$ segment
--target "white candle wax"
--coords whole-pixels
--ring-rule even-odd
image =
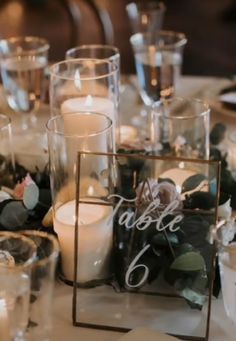
[[[160,175],[160,178],[168,178],[174,181],[176,185],[182,187],[183,182],[188,178],[196,174],[196,172],[191,170],[179,168],[174,168],[166,171]]]
[[[72,112],[81,111],[85,111],[101,113],[107,115],[112,121],[114,125],[116,120],[115,115],[115,109],[114,104],[111,100],[107,98],[88,95],[87,97],[77,97],[68,99],[63,102],[61,106],[61,113],[64,114]]]
[[[112,207],[103,205],[104,202],[100,200],[95,200],[102,203],[101,205],[95,204],[89,204],[81,203],[79,206],[79,232],[78,239],[79,243],[78,248],[78,257],[77,280],[79,283],[83,283],[98,279],[103,279],[107,278],[109,274],[110,260],[112,245],[113,234]],[[75,218],[75,199],[64,204],[57,209],[54,215],[54,227],[59,239],[62,257],[62,266],[64,275],[67,280],[73,281],[74,275],[74,240]]]
[[[61,113],[65,115],[66,114],[68,113],[80,111],[95,112],[103,114],[107,116],[111,119],[113,125],[112,129],[113,133],[113,147],[115,147],[116,135],[116,124],[117,126],[116,112],[114,104],[110,99],[102,97],[87,95],[89,96],[83,97],[77,97],[68,99],[63,102],[61,106]]]
[[[131,126],[127,125],[121,125],[120,130],[120,143],[122,143],[135,142],[137,139],[137,129]]]
[[[0,298],[0,340],[3,341],[9,341],[11,340],[10,335],[10,329],[8,313],[6,305],[6,300],[2,298]]]
[[[185,180],[191,176],[195,175],[196,173],[196,172],[191,170],[175,167],[177,168],[170,169],[166,171],[159,176],[160,178],[165,179],[167,178],[173,180],[176,185],[176,189],[180,194],[181,192],[182,186]]]

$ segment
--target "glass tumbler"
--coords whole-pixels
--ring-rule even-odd
[[[28,230],[26,231],[20,231],[21,234],[31,240],[36,245],[36,258],[32,265],[31,278],[30,298],[29,317],[29,321],[27,333],[27,341],[50,341],[50,334],[52,326],[52,305],[56,263],[58,258],[59,246],[56,238],[52,235],[41,231]]]
[[[12,37],[8,39],[4,39],[0,40],[1,75],[4,89],[9,107],[15,112],[19,112],[22,116],[21,123],[21,129],[25,130],[32,127],[36,120],[35,112],[36,113],[45,94],[45,68],[48,62],[48,57],[49,43],[44,39],[39,37],[25,36],[23,37]]]
[[[0,232],[0,341],[26,341],[26,329],[28,325],[30,292],[31,274],[31,267],[36,255],[36,248],[34,243],[29,239],[16,233],[6,232]]]
[[[0,114],[0,186],[5,184],[6,186],[6,181],[11,185],[12,180],[13,182],[13,176],[15,165],[13,149],[12,132],[11,125],[11,121],[9,117],[3,114]],[[8,177],[8,179],[5,178]]]
[[[155,102],[163,98],[167,99],[174,96],[176,85],[180,76],[183,57],[183,49],[187,41],[187,40],[184,34],[171,31],[153,31],[155,32],[137,33],[131,36],[130,40],[134,53],[136,69],[141,97],[145,105],[150,106]]]
[[[129,19],[133,33],[144,32],[152,32],[160,30],[162,26],[166,8],[163,2],[155,1],[149,1],[141,2],[132,2],[127,5],[126,9]]]
[[[106,156],[83,155],[83,161],[78,169],[77,160],[78,152],[96,152],[107,153],[113,151],[112,121],[105,115],[99,113],[89,112],[78,112],[76,113],[69,113],[52,117],[47,124],[47,129],[49,146],[50,168],[51,189],[53,204],[53,223],[55,232],[57,233],[60,245],[63,277],[66,281],[73,282],[74,276],[74,242],[76,214],[76,186],[77,174],[80,170],[80,183],[81,195],[90,201],[91,196],[101,196],[105,190],[100,183],[107,184],[106,176],[108,167]],[[81,220],[82,229],[85,229],[87,237],[82,238],[79,247],[79,253],[78,282],[85,284],[94,280],[102,279],[108,275],[104,263],[111,251],[112,239],[112,229],[109,229],[107,241],[103,247],[95,242],[100,237],[99,224],[95,234],[92,233],[97,218],[96,214],[100,205],[93,205],[93,210],[91,205],[88,211],[84,212],[84,216]],[[85,251],[80,254],[80,249]],[[88,219],[90,223],[86,224]]]
[[[153,149],[153,153],[156,155],[167,155],[176,157],[180,157],[200,159],[209,159],[209,137],[210,115],[210,110],[208,105],[204,102],[197,99],[192,99],[175,97],[171,99],[160,101],[154,104],[152,111],[150,127],[150,133]]]

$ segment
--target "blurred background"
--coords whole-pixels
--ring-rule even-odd
[[[99,43],[114,44],[120,49],[122,73],[134,73],[134,66],[133,55],[129,41],[131,31],[125,7],[130,0],[18,0],[0,0],[0,37],[4,38],[17,35],[35,35],[45,37],[49,40],[51,46],[50,55],[50,61],[56,61],[64,59],[65,51],[69,48],[81,44]],[[183,74],[195,75],[210,75],[231,77],[236,74],[236,0],[207,0],[203,1],[195,0],[163,0],[167,8],[164,23],[164,28],[184,32],[188,39],[184,54]]]

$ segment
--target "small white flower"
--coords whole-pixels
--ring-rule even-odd
[[[180,195],[177,191],[175,185],[167,181],[163,181],[159,183],[158,182],[157,180],[153,179],[148,179],[148,183],[145,183],[144,188],[143,186],[143,182],[139,184],[139,185],[136,190],[137,198],[138,198],[142,190],[142,194],[141,201],[148,202],[150,202],[158,198],[160,199],[160,204],[163,205],[167,205],[174,201],[174,200],[178,200],[181,204],[181,199]]]

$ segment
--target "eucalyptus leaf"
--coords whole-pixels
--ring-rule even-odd
[[[171,269],[183,271],[197,271],[205,269],[205,262],[202,256],[197,252],[191,251],[177,257],[171,265]]]
[[[25,187],[24,192],[23,198],[23,202],[26,208],[32,210],[37,205],[39,198],[39,190],[37,185],[33,182],[31,183]]]
[[[214,208],[216,205],[216,196],[211,193],[201,191],[197,191],[189,195],[190,196],[186,195],[186,199],[184,201],[184,207],[188,209],[199,209],[208,210]]]
[[[226,128],[225,124],[221,123],[216,123],[213,127],[210,133],[210,141],[212,145],[217,145],[222,142],[225,136],[226,130]]]
[[[151,244],[154,249],[160,247],[164,246],[168,246],[168,244],[167,237],[169,241],[169,242],[172,246],[176,246],[180,243],[179,242],[177,235],[173,233],[169,234],[165,236],[164,233],[157,233],[152,239]]]
[[[10,230],[14,230],[14,228],[18,227],[24,224],[28,218],[28,214],[27,210],[24,206],[21,201],[16,201],[12,200],[7,203],[4,207],[1,212],[0,219],[0,223],[5,229]]]
[[[202,174],[196,174],[189,177],[183,182],[182,187],[182,193],[184,193],[193,190],[201,184],[201,182],[205,180],[207,178]]]

